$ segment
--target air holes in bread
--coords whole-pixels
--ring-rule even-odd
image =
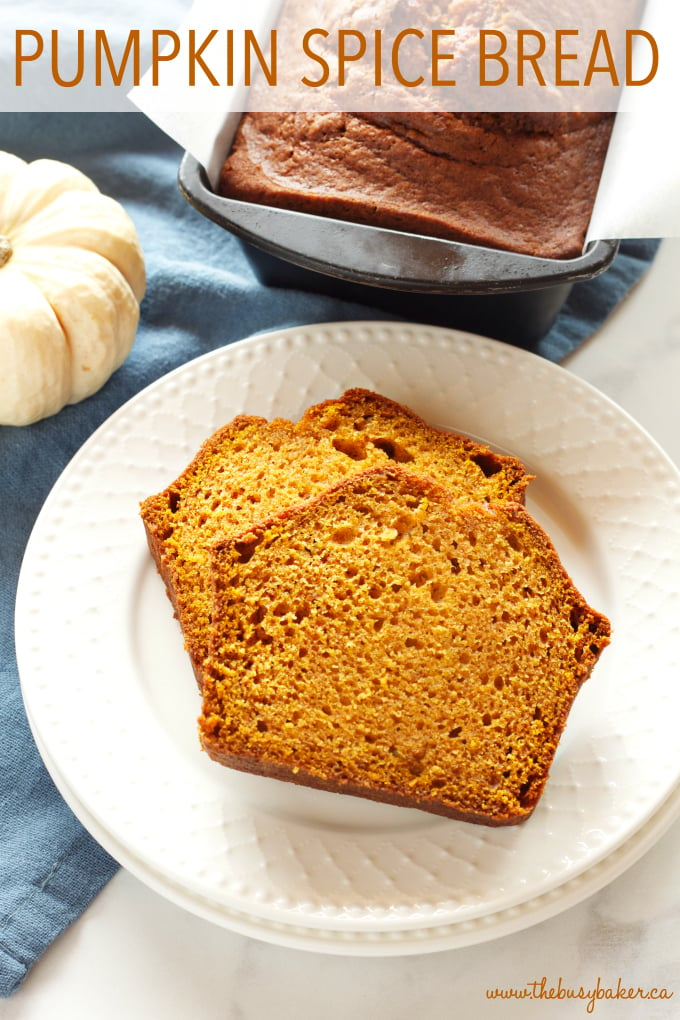
[[[523,547],[518,537],[514,532],[510,531],[505,536],[509,546],[513,549],[518,552],[523,552]]]
[[[331,536],[332,542],[339,545],[349,545],[359,536],[356,528],[350,525],[345,525],[335,529]]]
[[[387,438],[373,438],[373,445],[384,452],[389,459],[399,463],[406,463],[414,461],[414,457],[407,448],[395,441]]]
[[[238,562],[244,564],[250,561],[261,539],[253,538],[245,541],[238,541],[234,543],[234,548],[237,554]]]
[[[339,452],[344,454],[354,461],[364,460],[367,457],[365,441],[360,437],[342,437],[336,436],[333,440],[333,447]]]
[[[490,477],[497,473],[501,470],[502,465],[497,456],[490,452],[488,453],[480,453],[471,457],[471,460],[478,465],[485,477]]]

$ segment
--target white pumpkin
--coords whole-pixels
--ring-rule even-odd
[[[143,255],[134,225],[120,203],[102,194],[89,178],[66,163],[45,159],[28,163],[14,155],[0,151],[0,425],[25,425],[46,417],[95,393],[128,356],[135,337],[146,281]]]

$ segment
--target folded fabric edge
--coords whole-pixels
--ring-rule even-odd
[[[609,269],[603,274],[590,281],[576,284],[564,305],[552,329],[537,345],[536,352],[549,360],[559,362],[574,352],[605,323],[614,310],[651,266],[661,243],[660,239],[630,239],[622,242],[618,254]]]
[[[73,837],[64,850],[49,863],[45,877],[39,883],[27,880],[25,888],[16,895],[14,910],[1,919],[0,944],[0,997],[5,998],[17,990],[34,964],[54,940],[74,921],[78,918],[121,866],[80,826],[74,816]]]

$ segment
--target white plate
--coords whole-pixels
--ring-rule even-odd
[[[619,847],[597,863],[554,889],[509,908],[461,922],[388,932],[307,928],[303,925],[274,922],[230,909],[223,904],[196,894],[158,874],[148,862],[138,860],[112,838],[111,833],[101,827],[67,787],[37,738],[38,744],[55,782],[74,812],[89,830],[127,870],[149,887],[175,904],[206,920],[239,933],[296,949],[344,955],[363,956],[409,955],[447,950],[476,944],[508,935],[545,920],[579,903],[615,879],[642,856],[661,838],[680,815],[680,785],[676,788],[644,825]]]
[[[604,861],[646,826],[678,785],[680,770],[678,663],[680,648],[680,475],[646,433],[613,403],[562,369],[517,348],[451,331],[401,324],[353,323],[289,329],[235,344],[187,364],[142,392],[105,423],[73,459],[46,502],[26,551],[17,598],[17,652],[27,710],[47,762],[77,811],[115,857],[139,863],[139,874],[189,907],[207,902],[225,918],[247,918],[250,930],[276,942],[296,927],[318,934],[318,948],[328,950],[329,940],[383,945],[386,951],[426,950],[429,933],[487,920],[549,895]],[[436,424],[467,432],[520,457],[538,478],[529,489],[528,507],[552,534],[565,564],[588,600],[611,617],[614,638],[572,711],[544,796],[532,818],[521,827],[490,829],[234,773],[211,763],[199,750],[195,722],[200,702],[170,607],[146,548],[137,503],[175,478],[206,436],[238,412],[296,417],[307,405],[355,385],[369,386],[408,404]]]

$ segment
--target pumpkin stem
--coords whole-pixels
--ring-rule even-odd
[[[0,235],[0,268],[6,264],[10,259],[13,253],[12,245],[8,238]]]

